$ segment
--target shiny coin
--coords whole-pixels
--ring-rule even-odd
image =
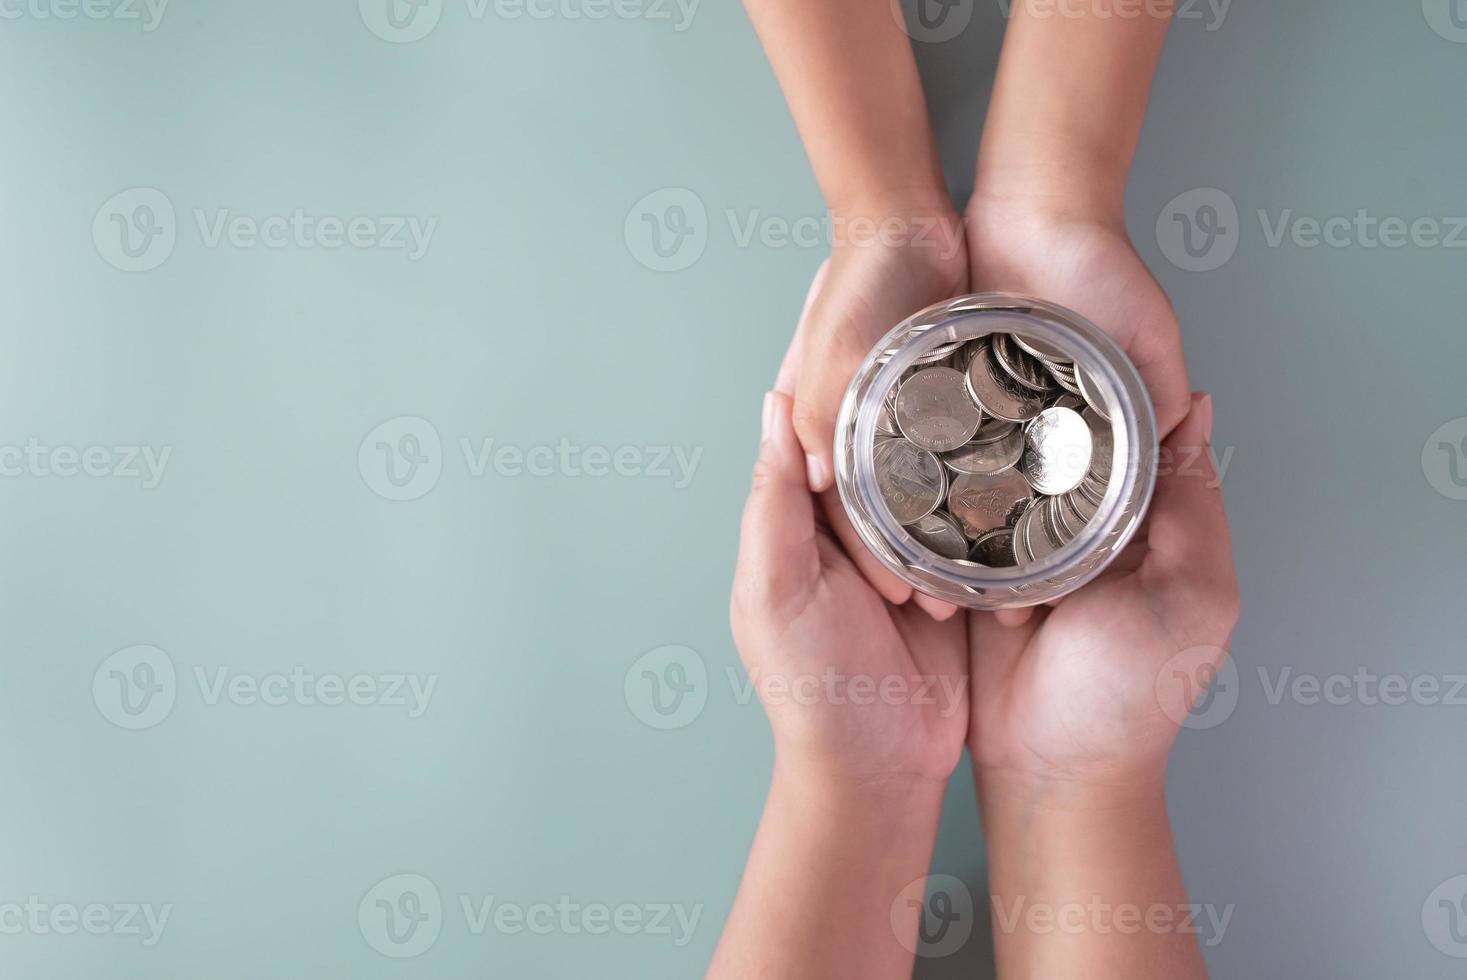
[[[1103,419],[1110,421],[1110,416],[1106,409],[1104,401],[1099,395],[1099,390],[1093,379],[1083,370],[1076,368],[1076,381],[1079,392],[1089,406]]]
[[[964,347],[964,342],[956,341],[939,345],[931,350],[924,353],[918,357],[916,363],[920,365],[927,365],[945,361]]]
[[[903,439],[896,438],[877,441],[873,451],[873,459],[878,489],[897,523],[909,525],[932,513],[942,502],[947,488],[946,469],[936,456]]]
[[[994,334],[991,338],[991,350],[998,365],[1023,386],[1042,393],[1053,389],[1054,382],[1049,372],[1037,358],[1021,349],[1010,334]]]
[[[1059,393],[1052,398],[1045,407],[1050,408],[1058,407],[1067,408],[1081,413],[1087,406],[1081,397],[1070,393]]]
[[[1014,567],[1017,563],[1014,547],[1015,532],[1010,528],[1005,527],[988,532],[978,538],[973,544],[968,554],[969,560],[993,568]]]
[[[953,480],[947,496],[948,510],[970,538],[976,538],[988,531],[1011,524],[1033,497],[1030,487],[1022,474],[1016,468],[992,475],[961,474]]]
[[[985,413],[1009,422],[1025,422],[1039,414],[1043,409],[1043,395],[1016,382],[992,361],[991,351],[986,342],[978,345],[968,364],[965,376],[969,394],[982,408]]]
[[[1061,547],[1063,543],[1056,539],[1047,521],[1047,500],[1041,498],[1023,515],[1024,519],[1021,523],[1025,537],[1026,549],[1035,562],[1042,561]]]
[[[898,392],[896,404],[896,421],[902,434],[918,447],[934,452],[945,452],[958,448],[971,440],[981,424],[982,413],[967,390],[963,374],[950,368],[938,367],[923,369],[903,382]]]
[[[973,441],[958,449],[941,455],[944,463],[955,472],[960,474],[991,475],[1010,469],[1018,463],[1024,451],[1024,440],[1022,432],[1014,425],[1011,432],[988,442]]]
[[[1024,427],[1025,449],[1020,465],[1026,478],[1038,493],[1052,495],[1064,493],[1077,488],[1086,475],[1091,462],[1092,446],[1090,428],[1078,413],[1066,408],[1051,408],[1044,411]]]
[[[896,424],[890,400],[883,399],[876,409],[876,431],[879,436],[899,436],[900,432]]]
[[[1104,420],[1088,406],[1080,411],[1081,418],[1085,420],[1091,431],[1093,450],[1089,472],[1102,481],[1107,480],[1111,471],[1114,452],[1113,432],[1111,424]]]
[[[987,443],[997,441],[1019,431],[1019,424],[992,417],[986,417],[971,441],[978,443]]]
[[[1012,339],[1020,348],[1042,361],[1053,362],[1072,363],[1071,355],[1057,346],[1040,340],[1018,334],[1012,334]]]
[[[908,526],[909,533],[929,550],[942,557],[950,559],[961,559],[968,556],[968,541],[962,530],[954,519],[941,511],[937,511]]]

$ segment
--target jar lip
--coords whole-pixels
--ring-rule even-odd
[[[1156,425],[1151,401],[1139,374],[1119,346],[1090,321],[1067,309],[1032,297],[989,293],[962,296],[922,310],[895,327],[872,349],[847,391],[841,407],[838,431],[853,431],[853,439],[837,439],[837,471],[851,479],[838,481],[840,493],[849,510],[854,502],[869,521],[853,521],[861,537],[878,556],[893,558],[932,577],[979,594],[987,590],[1022,590],[1045,583],[1058,573],[1073,571],[1075,563],[1115,534],[1109,553],[1118,553],[1132,538],[1154,490],[1155,468],[1132,464],[1135,453],[1156,451]],[[925,549],[895,520],[878,489],[871,452],[856,452],[853,447],[874,445],[876,413],[859,411],[872,390],[884,393],[926,352],[943,343],[972,340],[994,333],[1015,333],[1067,349],[1092,381],[1112,420],[1113,445],[1112,472],[1124,474],[1121,480],[1110,480],[1097,512],[1076,537],[1043,559],[1021,567],[997,568],[960,564]],[[1066,584],[1073,589],[1103,571],[1109,560],[1100,562]]]

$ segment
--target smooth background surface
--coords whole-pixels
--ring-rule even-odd
[[[34,5],[0,21],[0,446],[168,447],[163,479],[67,476],[24,462],[0,479],[0,780],[0,903],[171,905],[160,942],[125,934],[0,934],[0,972],[12,977],[693,977],[704,967],[727,909],[760,806],[771,753],[761,711],[731,681],[726,592],[760,405],[824,244],[740,243],[739,228],[820,217],[820,202],[779,94],[740,8],[711,2],[669,18],[572,19],[569,0],[541,19],[446,0],[437,29],[413,44],[383,41],[351,2],[174,2],[153,32],[136,21],[39,18]],[[1132,235],[1178,306],[1195,384],[1213,391],[1246,610],[1232,650],[1239,673],[1236,710],[1216,728],[1184,732],[1171,763],[1170,798],[1192,901],[1237,906],[1224,940],[1206,955],[1217,978],[1460,976],[1423,929],[1422,906],[1441,882],[1467,872],[1466,705],[1272,704],[1259,673],[1450,675],[1463,668],[1466,504],[1433,490],[1422,456],[1433,429],[1466,413],[1463,249],[1270,246],[1256,212],[1442,219],[1467,214],[1466,46],[1436,32],[1416,2],[1236,2],[1216,31],[1185,19],[1172,29],[1131,186]],[[954,40],[918,46],[955,193],[964,196],[1003,23],[998,4],[980,0]],[[316,216],[438,219],[428,250],[207,245],[194,210],[264,218],[302,209]],[[703,906],[689,943],[659,934],[473,931],[459,901],[543,902]],[[472,471],[461,448],[626,446],[655,471],[648,445],[702,451],[692,479]],[[298,667],[317,676],[437,678],[427,710],[208,696],[217,677],[284,675]],[[176,210],[176,246],[157,269],[129,274],[106,262],[91,229],[103,202],[129,187],[159,188]],[[1155,226],[1172,199],[1196,187],[1224,190],[1240,211],[1237,253],[1215,270],[1184,273],[1162,254]],[[371,946],[374,885],[401,872],[426,876],[442,900],[437,939],[414,960],[389,959]],[[708,672],[702,709],[673,731],[650,728],[637,658],[668,643],[690,647]],[[706,211],[706,249],[683,270],[653,272],[637,201],[666,187],[691,190]],[[143,730],[118,728],[110,655],[141,643],[158,647],[175,667],[172,708]],[[405,423],[357,451],[377,425],[406,415],[427,420],[438,435],[436,484],[417,500],[387,501],[376,441],[400,447]],[[983,895],[981,846],[967,778],[951,792],[935,866]],[[983,919],[958,954],[919,965],[922,977],[986,976],[989,945]]]

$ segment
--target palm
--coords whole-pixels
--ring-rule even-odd
[[[955,767],[968,729],[965,626],[960,618],[940,623],[914,607],[889,605],[871,586],[826,529],[817,531],[818,570],[776,618],[755,623],[735,612],[735,636],[774,725],[804,750],[834,762],[841,771],[872,779],[901,774],[943,780]]]
[[[1167,661],[1187,644],[1179,642],[1163,607],[1147,592],[1144,570],[1111,572],[1018,628],[1001,627],[988,613],[970,613],[974,652],[973,752],[977,765],[1016,769],[1039,775],[1081,778],[1100,776],[1121,765],[1164,757],[1176,727],[1158,697],[1156,680]]]

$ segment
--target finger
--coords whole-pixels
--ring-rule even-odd
[[[845,512],[836,491],[832,489],[820,495],[821,505],[830,526],[846,554],[868,582],[888,602],[900,605],[912,597],[913,589],[884,566],[870,551],[860,538]]]
[[[828,274],[830,262],[828,257],[818,269],[809,287],[795,331],[780,366],[774,387],[776,391],[793,396],[795,392],[802,360],[803,344],[805,333],[804,326],[810,310],[822,287]]]
[[[796,431],[806,453],[810,488],[816,492],[827,490],[833,483],[833,453],[836,418],[846,388],[867,352],[850,329],[813,331],[804,347],[797,389],[794,417]]]
[[[914,590],[912,594],[913,602],[933,619],[942,622],[952,618],[957,611],[958,607],[951,603],[925,594],[919,591]]]
[[[1021,626],[1028,622],[1034,611],[1032,607],[1017,608],[996,610],[994,616],[999,624],[1007,628],[1012,628]]]
[[[771,391],[765,398],[761,443],[751,489],[744,511],[735,581],[736,596],[762,606],[777,605],[805,596],[819,577],[820,561],[816,539],[814,503],[806,486],[803,455],[791,425],[791,400],[785,395]]]
[[[1213,409],[1210,396],[1201,393],[1192,395],[1191,410],[1164,445],[1158,460],[1158,481],[1150,509],[1147,535],[1148,553],[1140,568],[1143,582],[1152,587],[1183,590],[1188,600],[1214,599],[1223,606],[1236,606],[1236,582],[1229,534],[1220,485],[1210,448]]]

